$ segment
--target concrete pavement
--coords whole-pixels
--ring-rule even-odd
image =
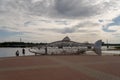
[[[4,58],[0,58],[0,80],[120,80],[120,56],[91,56],[83,55],[85,56],[73,55],[68,55],[64,56],[30,56],[18,57]]]

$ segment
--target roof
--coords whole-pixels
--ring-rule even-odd
[[[64,37],[62,41],[65,42],[70,42],[71,41],[69,37],[67,35],[65,38]]]

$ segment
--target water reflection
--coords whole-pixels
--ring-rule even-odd
[[[11,57],[16,56],[15,53],[18,49],[20,56],[23,56],[22,51],[23,48],[0,48],[0,57]],[[24,55],[34,55],[28,51],[29,48],[25,48],[26,54]]]

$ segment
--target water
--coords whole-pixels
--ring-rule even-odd
[[[102,51],[103,54],[120,54],[120,50],[105,50],[107,51]]]
[[[15,53],[18,49],[19,51],[20,56],[24,56],[22,54],[22,49],[24,48],[0,48],[0,57],[12,57],[16,56]],[[25,55],[34,55],[34,54],[29,52],[28,49],[30,48],[25,48]]]
[[[22,54],[22,49],[24,48],[0,48],[0,57],[15,57],[16,56],[15,53],[18,49],[20,53],[20,56],[24,56]],[[111,51],[102,51],[103,55],[116,54],[120,54],[120,50],[115,50],[117,51],[113,50],[109,50]],[[25,50],[26,54],[24,55],[34,55],[34,53],[29,52],[29,49],[28,51],[29,48],[25,48]],[[88,53],[88,54],[92,54],[93,52],[91,51],[89,52]],[[95,54],[96,53],[94,53],[94,54]]]

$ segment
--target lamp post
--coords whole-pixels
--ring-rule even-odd
[[[107,41],[107,50],[109,47],[108,42],[108,38]]]

